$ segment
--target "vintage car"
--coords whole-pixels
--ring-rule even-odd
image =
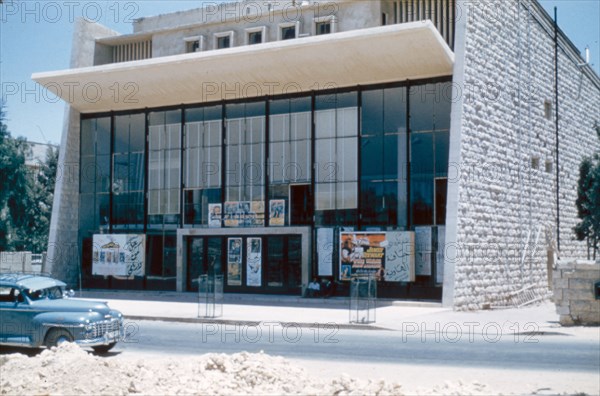
[[[123,336],[123,317],[120,312],[109,308],[105,302],[81,300],[70,298],[73,293],[65,290],[66,283],[46,276],[12,273],[10,274],[0,274],[0,345],[28,347],[50,347],[66,341],[76,343],[83,347],[92,347],[96,352],[104,353],[110,350]]]

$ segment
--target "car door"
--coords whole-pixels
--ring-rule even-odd
[[[11,285],[0,285],[0,342],[9,345],[30,345],[34,330],[31,325],[32,313],[30,306],[18,287]]]

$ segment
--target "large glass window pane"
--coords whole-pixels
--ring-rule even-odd
[[[317,173],[315,177],[315,210],[320,211],[337,211],[333,214],[317,213],[317,222],[326,222],[337,218],[342,223],[349,219],[355,219],[355,214],[345,213],[358,207],[358,190],[356,181],[358,180],[358,163],[357,159],[358,147],[358,121],[357,92],[352,93],[319,95],[316,99],[315,126],[316,143],[315,162]]]

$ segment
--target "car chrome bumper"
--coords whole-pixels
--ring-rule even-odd
[[[96,346],[107,345],[118,342],[122,336],[122,331],[112,331],[114,332],[109,332],[100,337],[88,339],[75,340],[75,343],[81,346],[90,347]]]

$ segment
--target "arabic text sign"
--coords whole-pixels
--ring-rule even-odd
[[[145,236],[136,234],[94,234],[93,239],[92,264],[92,275],[115,276],[143,276],[145,273]]]

